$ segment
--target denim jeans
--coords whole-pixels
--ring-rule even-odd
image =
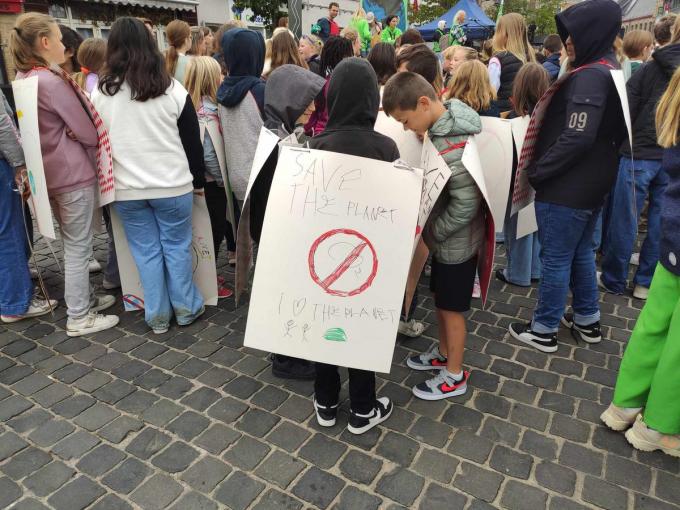
[[[537,308],[534,313],[532,329],[538,333],[552,333],[558,330],[560,320],[564,313],[570,286],[573,294],[572,306],[576,324],[588,325],[600,320],[599,297],[596,278],[595,254],[593,250],[593,233],[600,209],[584,210],[535,201],[542,271]]]
[[[21,198],[16,189],[14,178],[15,171],[4,159],[0,159],[0,313],[4,315],[22,315],[28,310],[33,294],[33,287],[28,267],[26,250],[27,236],[24,224],[24,212],[22,211]]]
[[[66,302],[68,317],[72,319],[81,318],[87,314],[94,300],[94,296],[89,277],[88,263],[92,255],[93,231],[93,218],[95,205],[96,183],[84,188],[51,196],[50,201],[53,213],[59,224],[62,238],[64,254],[64,275],[65,285],[64,298]]]
[[[507,260],[507,266],[504,270],[504,274],[507,280],[514,284],[524,286],[529,286],[532,279],[540,279],[541,275],[541,264],[539,256],[540,246],[537,233],[530,234],[516,240],[518,215],[511,215],[509,209],[505,219],[503,231]]]
[[[150,327],[160,329],[168,326],[174,310],[178,324],[183,325],[191,323],[203,307],[203,298],[193,281],[192,258],[192,217],[193,193],[188,193],[177,197],[157,199],[119,201],[114,203],[114,208],[120,217],[130,249],[139,273],[144,293],[145,319]]]
[[[660,222],[662,199],[668,180],[666,172],[662,169],[660,160],[647,160],[633,161],[629,158],[621,157],[616,185],[611,196],[611,215],[608,222],[606,248],[602,262],[602,282],[610,290],[617,293],[623,293],[626,289],[630,258],[635,244],[638,223],[645,200],[649,195],[648,218],[648,232],[641,248],[639,265],[634,280],[634,284],[649,288],[659,256],[660,248]]]

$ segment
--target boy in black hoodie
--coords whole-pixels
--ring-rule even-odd
[[[310,148],[393,162],[399,158],[399,152],[393,140],[376,132],[373,128],[377,117],[380,101],[376,75],[369,62],[356,58],[350,58],[342,61],[334,70],[329,86],[327,98],[329,116],[325,131],[310,141]],[[374,372],[349,368],[349,389],[351,408],[347,431],[356,434],[364,433],[389,417],[394,406],[388,397],[376,398]],[[341,384],[337,366],[317,362],[314,404],[318,425],[330,427],[335,425]]]
[[[536,191],[535,205],[543,271],[539,289],[539,298],[532,323],[512,323],[509,328],[512,337],[545,352],[555,352],[560,321],[587,343],[596,343],[601,341],[599,299],[597,285],[593,233],[604,199],[615,182],[618,164],[618,151],[626,131],[622,108],[610,71],[619,67],[612,47],[620,28],[622,18],[620,6],[611,0],[586,0],[556,15],[557,30],[566,47],[574,70],[563,82],[550,101],[535,145],[534,158],[527,171],[529,182]],[[564,314],[570,285],[573,293],[572,313]]]

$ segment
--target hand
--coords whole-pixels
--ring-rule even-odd
[[[66,135],[71,139],[74,141],[77,141],[77,137],[67,126],[66,131]]]
[[[15,182],[19,191],[20,191],[23,201],[27,200],[31,193],[30,183],[28,179],[27,170],[25,166],[15,168]]]
[[[198,188],[200,189],[195,189],[193,190],[193,194],[199,196],[203,196],[205,195],[204,190],[203,188]]]

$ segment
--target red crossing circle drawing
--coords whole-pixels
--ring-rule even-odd
[[[343,297],[354,296],[363,292],[370,287],[377,273],[378,267],[378,260],[376,252],[371,242],[363,234],[351,229],[334,229],[323,234],[313,242],[309,251],[308,260],[310,275],[313,281],[327,293],[334,296]],[[348,239],[353,247],[346,255],[341,258],[341,262],[331,271],[321,275],[317,273],[317,266],[316,259],[319,248],[323,243],[324,247],[333,240]],[[344,289],[340,288],[340,279],[366,250],[370,252],[372,259],[371,268],[366,278],[361,278],[361,283],[355,288]]]

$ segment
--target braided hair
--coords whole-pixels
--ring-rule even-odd
[[[329,77],[334,69],[343,59],[353,57],[354,53],[352,42],[346,38],[338,36],[330,36],[322,48],[320,59],[320,72],[321,76],[326,78]]]

